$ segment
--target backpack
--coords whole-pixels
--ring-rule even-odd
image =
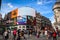
[[[54,31],[53,36],[53,37],[57,37],[55,36],[57,35]]]
[[[16,35],[16,30],[14,30],[13,33],[13,35]]]

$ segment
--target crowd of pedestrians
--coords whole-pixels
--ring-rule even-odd
[[[50,31],[52,30],[48,30],[46,27],[44,30],[40,31],[41,30],[37,31],[29,30],[27,34],[28,35],[31,37],[33,35],[38,38],[40,38],[41,35],[44,35],[46,38],[47,39],[53,38],[53,40],[57,40],[58,38],[59,36],[60,38],[60,32],[57,27],[56,30]],[[27,40],[25,36],[24,37],[24,33],[25,35],[24,30],[17,29],[19,30],[14,29],[12,33],[13,35],[13,40],[23,40],[23,39]],[[11,35],[11,30],[5,30],[4,34],[3,32],[4,40],[8,40],[10,35]]]

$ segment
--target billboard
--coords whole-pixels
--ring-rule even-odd
[[[11,14],[11,18],[16,18],[18,14],[18,9],[16,9],[12,11]]]
[[[19,16],[18,15],[17,20],[18,25],[26,25],[26,20],[27,22],[26,16],[24,17]]]
[[[28,16],[27,17],[27,25],[32,25],[32,26],[36,25],[36,17]]]
[[[22,7],[18,9],[18,16],[20,16],[21,14],[21,16],[25,15],[29,15],[35,17],[36,16],[35,13],[36,13],[35,9],[34,9],[30,7]]]

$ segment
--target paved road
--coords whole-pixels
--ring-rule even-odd
[[[29,35],[25,35],[26,39],[29,40],[47,40],[46,38],[47,37],[43,37],[37,38],[37,37],[33,35],[30,37]],[[11,34],[8,40],[13,40],[13,35]],[[2,36],[0,34],[0,40],[4,40]],[[51,37],[50,39],[47,39],[49,40],[53,40],[52,39]],[[57,39],[60,40],[60,37]],[[23,38],[23,40],[24,40],[24,39]]]
[[[26,40],[48,40],[44,37],[37,38],[37,37],[33,35],[30,37],[27,35],[24,36],[28,39]],[[52,40],[52,38],[48,39],[51,40]]]
[[[3,40],[3,36],[1,34],[0,36],[0,40]]]

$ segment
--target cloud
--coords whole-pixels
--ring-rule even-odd
[[[42,2],[37,2],[37,4],[42,5]]]
[[[48,0],[37,0],[37,4],[43,5],[46,4],[51,3],[55,0],[46,1]]]
[[[10,3],[6,4],[11,8],[13,8],[13,5]]]
[[[55,21],[54,16],[52,16],[49,18],[53,24]]]
[[[43,3],[41,0],[37,0],[37,4],[42,5]]]
[[[42,14],[48,14],[53,13],[49,10],[45,10],[47,11],[42,11]]]
[[[45,6],[41,6],[39,10],[39,12],[41,12],[43,14],[48,14],[52,13],[52,8],[49,7],[48,9],[48,6],[44,5]],[[50,9],[49,10],[49,8],[50,8]]]
[[[46,1],[43,3],[47,4],[48,3],[52,3],[54,1],[51,0],[50,1]]]

